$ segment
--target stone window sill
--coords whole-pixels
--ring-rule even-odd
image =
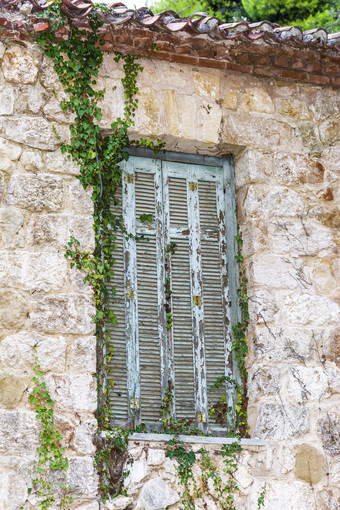
[[[216,445],[221,444],[231,444],[238,440],[237,438],[233,438],[202,436],[195,436],[179,435],[179,440],[185,443],[200,444],[212,444]],[[140,433],[139,433],[134,433],[129,437],[129,441],[145,441],[166,442],[173,438],[173,436],[169,434]],[[256,438],[245,438],[240,441],[241,446],[266,446],[266,442],[264,440]]]

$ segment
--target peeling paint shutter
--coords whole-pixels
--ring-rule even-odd
[[[209,388],[219,376],[232,374],[230,351],[231,345],[226,247],[225,204],[222,169],[203,166],[131,157],[125,165],[122,199],[126,230],[134,237],[119,234],[116,267],[112,285],[119,287],[113,306],[118,318],[118,327],[111,334],[116,351],[112,361],[112,378],[116,382],[112,396],[113,413],[116,422],[127,420],[135,425],[145,423],[152,429],[160,428],[159,410],[169,382],[174,391],[173,414],[176,419],[186,419],[203,430],[207,428],[209,406],[226,393],[221,389],[210,392]],[[140,222],[141,214],[152,215],[152,222]],[[166,315],[169,311],[171,326],[166,327]],[[232,407],[232,394],[226,394],[227,401]],[[165,292],[167,277],[171,296]],[[121,289],[124,278],[124,296]]]

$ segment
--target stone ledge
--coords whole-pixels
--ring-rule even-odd
[[[206,444],[233,444],[238,438],[215,437],[199,436],[195,436],[179,435],[178,438],[185,443]],[[134,433],[129,437],[129,441],[135,441],[139,440],[148,441],[166,442],[173,438],[173,435],[167,434],[145,433]],[[253,438],[243,438],[240,442],[241,446],[265,446],[268,444],[263,439]]]

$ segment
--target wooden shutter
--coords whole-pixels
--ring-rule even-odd
[[[112,361],[112,374],[114,381],[120,376],[112,395],[113,414],[117,422],[125,419],[133,424],[144,423],[151,429],[159,429],[160,421],[159,410],[169,384],[173,390],[172,413],[177,420],[187,419],[203,430],[207,430],[209,407],[224,395],[232,408],[233,394],[223,389],[208,391],[218,376],[232,376],[230,320],[226,246],[225,197],[224,176],[222,168],[131,157],[124,168],[124,183],[122,193],[122,209],[128,236],[120,234],[121,238],[116,240],[123,245],[117,249],[117,265],[112,284],[121,285],[124,273],[124,300],[121,289],[117,293],[115,309],[118,317],[118,327],[112,336],[116,351]],[[152,222],[141,223],[140,218],[142,214],[152,215]],[[217,430],[222,426],[210,423],[210,428]],[[123,376],[125,362],[127,371]]]

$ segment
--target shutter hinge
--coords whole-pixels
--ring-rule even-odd
[[[124,182],[129,183],[133,183],[134,178],[133,174],[127,173],[124,176]]]
[[[200,423],[206,423],[207,421],[206,417],[206,413],[204,412],[198,412],[197,415],[197,422]]]
[[[193,296],[193,305],[196,306],[202,306],[202,296]]]
[[[131,289],[127,289],[127,298],[131,300],[135,299],[135,290],[130,288]]]
[[[189,182],[189,190],[192,191],[197,191],[197,183],[195,182],[191,182],[193,181]]]
[[[131,399],[130,402],[130,409],[137,410],[139,410],[140,406],[140,402],[139,399]]]

